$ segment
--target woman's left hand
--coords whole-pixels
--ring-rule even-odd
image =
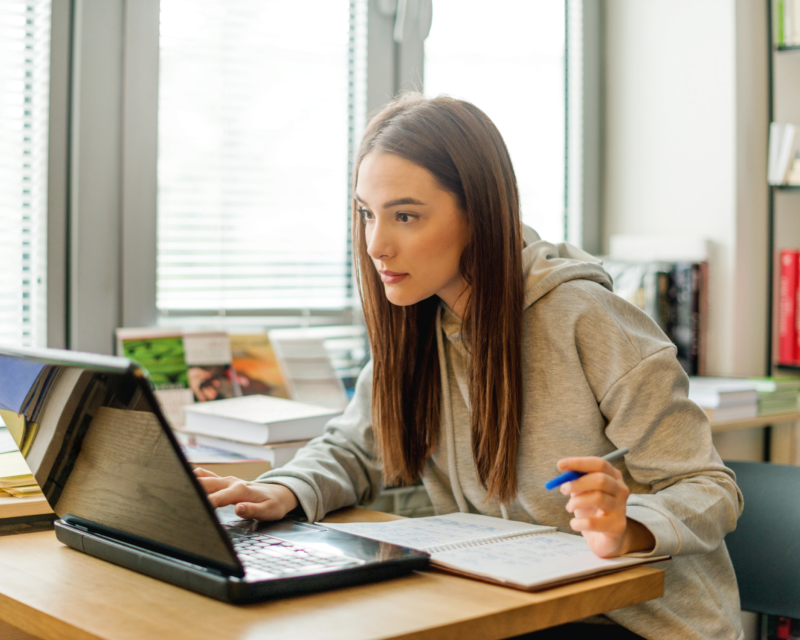
[[[564,458],[557,463],[560,471],[575,471],[585,473],[581,478],[561,485],[560,489],[563,494],[571,496],[565,509],[576,516],[569,522],[572,529],[581,532],[591,550],[598,556],[608,558],[655,547],[655,540],[649,530],[639,523],[626,517],[626,505],[630,491],[623,480],[621,472],[600,457]]]

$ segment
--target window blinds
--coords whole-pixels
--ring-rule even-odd
[[[0,236],[2,243],[0,250],[0,343],[27,346],[44,346],[46,342],[46,280],[47,163],[49,96],[50,0],[3,0],[0,4]]]
[[[161,0],[159,132],[157,306],[162,315],[215,311],[224,314],[247,310],[334,309],[351,305],[351,269],[348,258],[349,174],[348,157],[362,114],[353,106],[363,64],[356,59],[365,53],[354,42],[354,25],[366,23],[366,0],[307,0],[299,3],[280,0]]]

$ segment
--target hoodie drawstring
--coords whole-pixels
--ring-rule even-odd
[[[446,444],[448,451],[448,475],[455,500],[460,512],[467,513],[468,509],[459,478],[456,463],[456,456],[454,426],[452,415],[452,408],[446,358],[442,334],[441,319],[441,311],[436,316],[436,326],[437,344],[440,367],[440,373],[442,388],[442,407],[445,424]],[[509,515],[505,504],[500,503],[500,509],[503,519],[509,520]]]
[[[440,373],[442,389],[442,408],[448,453],[448,473],[451,486],[456,503],[460,512],[467,513],[468,509],[457,472],[454,429],[452,414],[452,410],[446,358],[444,348],[441,323],[441,310],[436,313],[436,331],[438,354],[440,365]]]

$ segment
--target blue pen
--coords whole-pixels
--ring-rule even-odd
[[[545,485],[546,489],[551,490],[565,483],[582,477],[586,473],[574,471],[568,471],[548,481]],[[626,446],[602,457],[605,460],[611,463],[615,462],[625,456],[630,451]]]

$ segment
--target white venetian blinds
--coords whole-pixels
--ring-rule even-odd
[[[161,0],[161,33],[159,119],[157,304],[162,315],[255,310],[343,308],[349,304],[351,282],[348,252],[348,158],[356,125],[358,83],[354,74],[362,53],[355,34],[364,25],[366,0]]]
[[[0,5],[0,344],[44,346],[46,342],[46,242],[50,27],[50,0],[1,0]]]

